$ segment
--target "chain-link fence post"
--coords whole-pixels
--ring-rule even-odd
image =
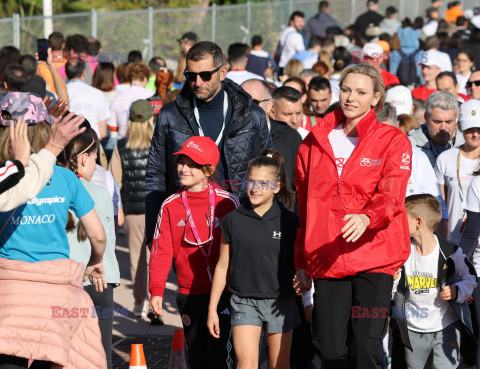
[[[399,19],[404,19],[405,15],[405,0],[400,0],[399,5]]]
[[[153,42],[154,36],[154,11],[153,7],[150,6],[148,9],[148,23],[149,21],[148,28],[148,35],[149,43],[148,48],[149,56],[149,60],[153,57],[154,53],[154,40]]]
[[[251,28],[251,0],[247,1],[247,30],[248,32],[246,36],[247,36],[247,44],[250,40]]]
[[[20,15],[16,13],[14,13],[12,17],[13,35],[13,44],[16,48],[20,49]]]
[[[414,6],[414,10],[413,14],[415,15],[419,14],[419,0],[415,0]]]
[[[289,0],[288,4],[289,8],[289,12],[288,16],[290,16],[293,12],[293,0]]]
[[[355,22],[356,14],[356,0],[351,0],[350,3],[351,10],[350,17],[350,24],[353,24]]]
[[[212,6],[212,22],[211,37],[211,41],[214,42],[215,42],[216,30],[216,3],[213,3]]]
[[[91,37],[96,38],[97,38],[97,29],[98,19],[97,12],[95,9],[91,9]]]

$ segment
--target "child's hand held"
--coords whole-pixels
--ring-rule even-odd
[[[456,300],[457,296],[457,292],[455,286],[445,286],[440,293],[440,297],[444,300],[446,301],[451,300]]]
[[[150,307],[153,313],[158,317],[158,316],[162,317],[165,315],[164,314],[162,310],[163,298],[159,296],[153,296],[150,301]]]

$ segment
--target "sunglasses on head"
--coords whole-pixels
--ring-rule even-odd
[[[266,99],[260,100],[256,99],[252,99],[252,102],[257,105],[261,104],[260,103],[269,101],[271,99]]]
[[[191,82],[195,82],[197,79],[198,74],[204,82],[207,82],[211,80],[213,74],[220,70],[222,66],[222,65],[212,71],[203,71],[198,73],[194,72],[190,72],[184,71],[184,75],[187,81]]]
[[[470,81],[466,82],[466,88],[471,88],[474,83],[476,87],[480,87],[480,80],[475,80],[477,81]]]

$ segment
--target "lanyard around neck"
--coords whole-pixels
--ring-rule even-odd
[[[223,116],[223,119],[222,128],[215,142],[218,146],[222,138],[225,127],[225,122],[228,109],[228,99],[227,94],[228,93],[224,92]],[[193,101],[194,107],[194,115],[199,128],[199,135],[201,136],[205,136],[205,135],[200,123],[200,117],[198,107],[196,102],[196,98],[195,97]]]

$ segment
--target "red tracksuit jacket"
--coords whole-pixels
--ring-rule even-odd
[[[194,242],[195,238],[186,217],[186,211],[182,201],[181,194],[183,187],[177,193],[172,195],[165,200],[160,209],[150,256],[149,269],[149,290],[152,296],[163,296],[165,286],[172,263],[172,259],[174,260],[179,288],[179,294],[209,294],[211,290],[211,283],[207,271],[207,265],[204,257],[199,248],[184,241],[184,232],[186,227],[186,236],[189,241]],[[215,218],[214,239],[210,256],[210,266],[212,278],[218,261],[221,236],[221,230],[218,224],[218,220],[239,206],[239,200],[231,193],[221,190],[218,185],[213,184],[216,204],[215,209]],[[198,192],[187,192],[187,199],[201,240],[207,240],[209,236],[209,227],[207,221],[209,214],[209,190]]]
[[[296,270],[306,268],[307,274],[314,278],[338,278],[355,275],[360,272],[381,272],[393,275],[397,269],[403,265],[410,253],[409,231],[404,203],[407,183],[410,176],[412,150],[410,142],[405,134],[396,128],[377,122],[373,108],[357,125],[359,142],[344,167],[340,178],[338,174],[333,150],[328,139],[328,134],[345,119],[340,108],[321,119],[304,140],[299,149],[296,166],[295,177],[300,223],[295,246],[295,258]],[[370,217],[371,223],[363,235],[354,243],[347,243],[342,237],[341,230],[346,223],[342,220],[345,215],[363,213]]]

